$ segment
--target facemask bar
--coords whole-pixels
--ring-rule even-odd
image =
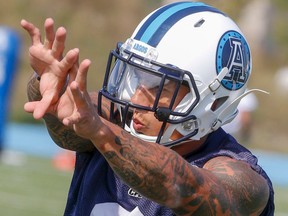
[[[109,119],[111,122],[115,122],[115,114],[116,108],[122,107],[121,111],[122,119],[122,128],[125,128],[125,125],[127,125],[127,117],[130,109],[140,109],[148,111],[154,112],[156,118],[163,123],[161,128],[156,142],[159,143],[163,134],[165,130],[166,123],[175,124],[179,124],[183,122],[191,120],[196,119],[195,116],[189,114],[199,102],[200,96],[193,77],[191,73],[187,71],[176,68],[172,66],[162,64],[155,61],[150,61],[149,64],[150,65],[156,66],[156,68],[163,68],[166,70],[171,72],[171,74],[166,74],[149,67],[134,62],[135,59],[140,60],[140,62],[147,61],[142,57],[134,53],[130,52],[126,50],[121,51],[126,53],[124,58],[121,54],[120,51],[121,44],[118,43],[116,50],[112,50],[109,56],[106,69],[106,73],[104,79],[102,88],[99,92],[98,99],[98,112],[101,117],[102,115],[102,95],[110,101],[110,114]],[[157,75],[157,76],[162,77],[159,86],[159,91],[156,96],[153,106],[149,108],[144,106],[132,104],[131,102],[121,100],[110,94],[107,89],[109,81],[109,77],[111,73],[111,66],[115,63],[117,59],[127,64],[141,69]],[[193,102],[185,112],[177,112],[172,110],[173,105],[179,89],[184,82],[189,85],[190,91],[193,91]],[[170,79],[176,81],[177,85],[174,93],[171,100],[169,107],[158,107],[158,104],[165,81]],[[167,146],[173,145],[178,142],[189,139],[197,133],[197,129],[185,136],[180,139],[167,143]],[[175,74],[179,75],[179,77],[172,76]],[[171,116],[177,117],[179,118],[170,118]],[[187,76],[189,81],[187,83]],[[186,77],[184,81],[184,76]],[[114,105],[119,104],[116,106]]]

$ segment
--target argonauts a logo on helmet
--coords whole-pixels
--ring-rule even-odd
[[[223,79],[221,82],[224,87],[230,90],[237,90],[244,86],[247,81],[250,74],[251,67],[250,64],[250,50],[248,45],[245,39],[239,32],[233,31],[229,31],[222,35],[217,48],[216,59],[216,66],[217,74],[219,74],[223,67],[227,67],[229,72]]]

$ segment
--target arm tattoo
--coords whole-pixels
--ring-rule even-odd
[[[115,143],[118,145],[115,151],[104,152],[103,154],[106,158],[116,173],[130,186],[143,195],[161,204],[165,204],[175,202],[175,196],[184,199],[191,196],[196,193],[196,189],[195,185],[204,185],[204,177],[198,170],[198,168],[192,169],[190,165],[179,155],[175,152],[163,146],[147,143],[129,135],[124,130],[120,135],[115,137]]]
[[[145,151],[141,151],[141,146],[145,145],[142,141],[132,137],[127,137],[126,131],[125,133],[123,130],[120,136],[115,137],[115,142],[117,146],[118,151],[113,151],[105,152],[104,155],[110,163],[115,172],[125,181],[132,187],[137,190],[141,193],[154,199],[154,200],[158,200],[162,199],[165,200],[168,195],[165,190],[159,190],[159,182],[165,182],[166,176],[162,172],[162,167],[159,167],[152,165],[155,160],[149,152]],[[132,146],[138,142],[140,146],[134,147]],[[145,162],[144,162],[147,158],[151,157],[151,159]],[[149,186],[149,190],[146,190],[148,184]],[[135,158],[134,155],[136,156],[139,158]]]
[[[243,170],[247,170],[248,166],[244,163],[230,159],[225,162],[217,161],[213,166],[213,172],[207,169],[195,167],[186,162],[179,154],[165,147],[142,141],[134,137],[123,130],[114,140],[115,145],[113,149],[102,153],[112,168],[119,177],[131,187],[144,196],[162,205],[169,207],[178,215],[249,215],[253,213],[259,213],[259,205],[264,204],[257,201],[264,194],[261,194],[261,187],[255,187],[255,177],[257,174],[253,171],[243,175]]]
[[[42,97],[39,90],[39,80],[37,78],[36,74],[34,73],[30,79],[27,85],[27,92],[28,100],[31,101],[38,101],[42,99]]]
[[[60,147],[69,150],[80,152],[86,152],[95,150],[95,148],[92,142],[91,141],[78,136],[74,131],[73,129],[65,126],[55,117],[47,113],[44,117],[45,123],[49,134],[53,141]]]
[[[249,215],[251,214],[260,215],[266,205],[269,195],[269,191],[267,183],[264,178],[251,168],[247,163],[230,159],[217,158],[212,162],[207,164],[207,168],[213,171],[218,178],[221,182],[221,184],[225,186],[225,190],[228,192],[226,196],[230,198],[229,200],[231,204],[237,200],[237,210],[239,211],[231,212],[235,215]]]

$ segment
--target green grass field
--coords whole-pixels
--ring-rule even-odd
[[[276,185],[275,187],[274,185],[275,193],[275,199],[276,211],[275,216],[287,216],[288,214],[288,195],[287,197],[288,191],[288,185],[284,186],[281,187]]]
[[[25,216],[57,216],[63,215],[65,205],[69,186],[72,175],[72,172],[65,172],[57,170],[53,167],[50,159],[44,158],[30,157],[26,156],[22,165],[8,165],[4,163],[0,164],[0,216],[14,216],[18,215]]]
[[[57,170],[53,167],[50,159],[46,158],[31,157],[26,156],[23,165],[9,165],[4,163],[0,164],[0,216],[15,216],[19,215],[24,216],[59,216],[63,215],[65,205],[69,186],[72,175],[72,172],[65,172]],[[282,187],[275,186],[276,216],[281,216],[288,215],[288,202],[287,198],[288,190],[288,186]]]

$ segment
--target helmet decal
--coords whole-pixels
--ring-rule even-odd
[[[144,42],[148,44],[153,47],[156,47],[163,37],[169,30],[174,24],[186,16],[195,13],[203,12],[204,11],[208,11],[223,14],[222,12],[218,10],[203,3],[197,2],[176,2],[178,3],[171,4],[163,7],[158,10],[148,18],[139,30],[135,36],[134,39]]]
[[[250,52],[249,47],[245,39],[239,32],[233,31],[227,31],[221,38],[218,45],[216,55],[216,66],[217,74],[219,74],[223,67],[227,67],[229,71],[227,75],[223,79],[221,82],[224,87],[229,90],[237,90],[243,87],[247,81],[250,74],[251,67],[250,66]]]

